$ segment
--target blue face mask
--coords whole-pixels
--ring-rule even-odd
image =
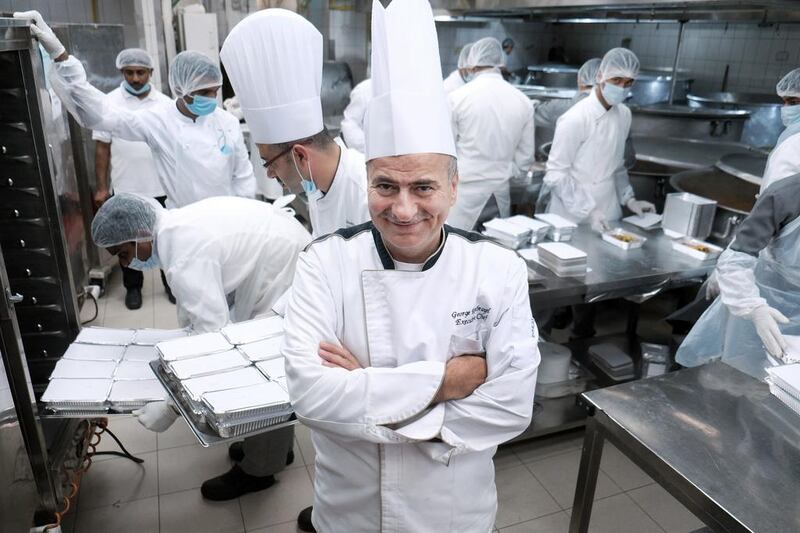
[[[604,98],[608,104],[612,106],[620,104],[624,101],[627,95],[627,89],[620,87],[609,82],[606,82],[601,91]]]
[[[203,116],[211,114],[215,109],[217,105],[217,101],[216,98],[208,97],[200,95],[194,95],[192,104],[186,103],[187,109],[196,116]]]
[[[159,266],[159,262],[154,249],[152,250],[151,255],[148,259],[143,261],[138,258],[138,240],[135,244],[135,253],[128,266],[128,268],[141,271],[158,268]]]
[[[800,104],[796,105],[785,105],[781,107],[781,116],[782,122],[784,126],[788,127],[800,121]]]
[[[129,93],[133,95],[138,96],[149,92],[151,87],[149,82],[143,85],[140,89],[136,89],[125,80],[122,81],[122,87]]]
[[[308,166],[310,179],[305,179],[300,171],[298,166],[293,151],[292,154],[292,159],[298,174],[301,178],[301,184],[306,194],[309,195],[317,191],[318,190],[313,179],[313,175],[311,171],[310,162]]]

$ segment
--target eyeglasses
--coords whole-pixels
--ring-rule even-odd
[[[290,146],[282,151],[274,157],[264,162],[263,166],[265,170],[269,170],[269,167],[277,160],[291,151],[294,146],[299,145],[307,145],[311,143],[312,139],[308,138],[297,142],[293,142]]]

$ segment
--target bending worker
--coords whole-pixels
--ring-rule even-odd
[[[761,193],[771,184],[783,178],[800,173],[800,68],[791,71],[778,82],[776,89],[777,95],[783,99],[784,105],[781,109],[781,119],[786,128],[781,134],[774,148],[769,156],[762,180],[760,189]]]
[[[639,61],[634,53],[624,48],[615,48],[606,53],[597,72],[597,84],[589,96],[574,105],[558,119],[544,182],[552,194],[548,210],[578,223],[589,222],[594,230],[602,232],[610,228],[608,222],[622,218],[622,205],[639,215],[655,209],[652,203],[636,200],[624,162],[625,143],[631,125],[631,113],[623,102],[639,71]]]
[[[448,95],[451,112],[452,129],[458,156],[460,175],[460,183],[457,201],[448,218],[449,225],[468,231],[474,228],[487,201],[494,195],[501,217],[507,217],[511,215],[510,180],[514,175],[524,174],[534,161],[534,141],[533,104],[523,93],[505,81],[499,71],[505,59],[501,44],[497,39],[489,37],[476,41],[471,47],[467,63],[473,80]]]
[[[443,88],[433,16],[428,0],[395,0],[386,9],[376,0],[372,9],[373,96],[366,118],[370,222],[315,240],[300,256],[285,321],[284,353],[290,396],[298,418],[310,427],[317,456],[311,524],[300,521],[305,530],[358,533],[391,532],[486,533],[493,528],[497,506],[492,458],[498,445],[521,433],[530,422],[539,355],[531,315],[525,263],[510,250],[475,235],[443,225],[455,200],[458,180],[454,146]]]
[[[720,357],[729,364],[757,378],[765,377],[764,368],[781,360],[790,362],[786,352],[788,347],[783,332],[800,335],[800,201],[800,174],[795,174],[770,185],[761,193],[749,215],[740,225],[734,239],[720,257],[715,271],[720,295],[699,319],[678,350],[676,360],[686,366],[695,366]],[[799,354],[790,354],[796,360]]]
[[[468,75],[467,62],[472,43],[467,43],[461,48],[457,62],[457,69],[453,70],[444,80],[444,90],[446,95],[463,86],[469,80]]]
[[[185,207],[169,210],[163,209],[155,201],[131,194],[118,194],[107,201],[99,210],[92,224],[92,236],[95,243],[117,256],[124,266],[142,270],[159,267],[164,270],[177,301],[178,321],[182,327],[190,327],[197,333],[219,330],[230,322],[240,322],[267,313],[291,285],[298,255],[310,240],[307,231],[291,216],[265,202],[233,197],[218,197],[202,200]],[[249,450],[249,440],[229,451],[233,459],[242,459],[228,473],[203,483],[201,490],[203,497],[214,500],[227,500],[248,492],[265,489],[275,483],[274,474],[282,470],[291,457],[294,429],[290,427],[266,433],[250,442],[259,447]],[[152,402],[138,412],[139,421],[147,428],[156,431],[165,431],[178,415],[166,402]]]
[[[154,198],[164,207],[166,195],[161,185],[151,149],[144,142],[133,142],[114,137],[112,133],[96,130],[91,133],[95,144],[95,159],[96,191],[94,197],[95,205],[99,208],[111,195],[112,191],[118,193],[126,192]],[[171,100],[150,83],[153,67],[152,59],[146,51],[138,48],[121,50],[116,59],[116,67],[123,76],[122,84],[106,95],[109,105],[129,110],[133,112],[170,104]],[[122,266],[123,284],[126,290],[125,304],[128,309],[140,309],[142,302],[143,273]],[[175,303],[162,271],[161,276],[168,298]]]
[[[309,21],[289,10],[270,9],[257,12],[236,25],[224,42],[220,55],[233,87],[240,101],[242,111],[250,128],[252,137],[264,161],[268,177],[276,178],[293,193],[306,193],[313,238],[368,221],[366,169],[363,154],[332,138],[324,127],[321,100],[322,54],[322,35]]]
[[[151,148],[161,184],[167,196],[166,207],[181,207],[211,196],[237,196],[253,198],[255,194],[255,179],[238,120],[230,114],[217,106],[216,96],[222,84],[221,70],[205,55],[192,51],[184,51],[175,56],[169,68],[169,84],[177,99],[135,112],[111,104],[102,93],[87,82],[86,73],[80,61],[69,54],[37,11],[14,13],[15,18],[32,19],[31,30],[54,61],[50,79],[55,92],[80,124],[87,128],[104,131],[116,138],[144,142]]]

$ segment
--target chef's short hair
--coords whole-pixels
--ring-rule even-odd
[[[308,137],[284,143],[278,143],[274,145],[278,151],[288,151],[293,146],[298,144],[319,149],[325,149],[335,142],[333,138],[328,131],[327,128],[323,128],[323,130],[318,133]]]
[[[458,174],[457,160],[456,157],[449,156],[447,172],[448,181],[451,182]],[[372,161],[373,160],[367,161],[367,169]]]

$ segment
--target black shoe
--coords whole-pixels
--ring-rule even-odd
[[[311,519],[313,510],[313,506],[309,506],[301,511],[298,516],[297,523],[298,529],[304,532],[316,533],[316,530],[313,525]]]
[[[239,497],[245,494],[266,489],[273,485],[276,481],[273,475],[259,477],[250,475],[244,472],[238,465],[234,465],[229,471],[222,475],[211,479],[204,482],[201,487],[201,493],[204,498],[214,501],[228,501]]]
[[[127,290],[125,298],[125,304],[128,309],[134,310],[138,309],[142,307],[142,297],[140,288],[132,288]]]
[[[235,442],[229,446],[228,454],[230,459],[236,462],[241,462],[244,457],[243,442]]]
[[[292,464],[294,462],[295,458],[295,456],[293,450],[290,450],[287,455],[286,464],[287,466]]]

